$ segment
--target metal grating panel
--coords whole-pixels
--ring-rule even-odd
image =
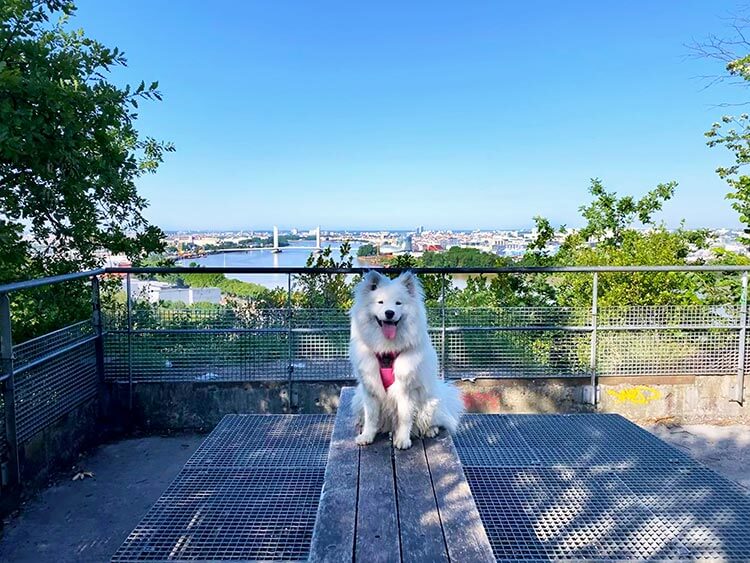
[[[614,474],[596,474],[584,469],[497,467],[466,467],[465,472],[495,555],[501,561],[538,560],[573,561],[588,560],[601,561],[664,560],[681,561],[688,555],[688,550],[678,539],[676,533],[657,519],[648,509],[631,496],[622,494],[623,486]]]
[[[591,325],[591,308],[555,307],[504,307],[500,308],[482,307],[464,307],[462,308],[446,308],[445,317],[446,327],[548,327],[571,326],[584,327]],[[440,318],[438,309],[434,318],[438,323]]]
[[[603,307],[598,309],[598,323],[600,327],[612,326],[636,328],[666,326],[685,328],[706,327],[725,327],[738,326],[740,322],[740,306],[728,304],[726,305],[696,305],[684,306],[662,305],[633,305],[617,307]]]
[[[0,463],[6,462],[9,456],[9,451],[6,432],[6,417],[4,395],[5,397],[5,388],[6,382],[0,382]]]
[[[299,329],[335,329],[342,330],[347,333],[347,340],[350,321],[348,311],[340,309],[330,308],[312,308],[308,309],[292,309],[293,327]]]
[[[226,415],[193,455],[176,479],[129,536],[111,560],[117,563],[144,561],[304,561],[308,555],[321,491],[334,416],[330,415]]]
[[[746,489],[723,478],[707,468],[696,466],[675,469],[659,467],[622,472],[617,475],[637,499],[655,514],[657,518],[677,536],[682,544],[686,546],[691,557],[714,560],[729,560],[746,561],[750,559],[750,495]]]
[[[673,561],[697,560],[750,561],[750,492],[720,476],[619,415],[582,414],[578,415],[466,415],[454,441],[496,557],[501,561],[617,561],[624,560]]]
[[[600,375],[616,376],[637,375],[698,375],[702,374],[721,375],[728,375],[736,373],[738,364],[739,338],[737,331],[721,330],[672,330],[668,331],[611,332],[603,331],[599,333],[597,347],[597,368]]]
[[[352,379],[349,357],[349,333],[348,328],[342,331],[333,331],[309,333],[305,332],[292,332],[292,360],[293,376],[294,380]]]
[[[225,417],[187,462],[187,467],[202,466],[232,468],[270,466],[317,466],[324,467],[327,459],[329,442],[333,427],[334,415],[254,415]]]
[[[324,475],[324,468],[287,467],[283,468],[255,467],[249,469],[185,468],[130,535],[112,559],[113,562],[152,561],[230,561],[234,560],[291,561],[304,560],[308,554]]]
[[[286,333],[242,332],[218,332],[210,333],[190,332],[166,333],[133,333],[131,342],[133,356],[131,362],[134,381],[232,381],[275,380],[288,379],[288,342]],[[123,380],[128,378],[128,336],[124,333],[108,333],[105,343],[105,369],[109,379]]]
[[[134,381],[204,381],[349,380],[353,378],[348,361],[349,319],[346,310],[332,307],[264,308],[253,302],[239,302],[210,308],[161,308],[149,305],[133,310],[132,369]],[[590,308],[550,307],[451,307],[444,309],[428,308],[430,334],[441,362],[441,372],[448,378],[516,378],[589,376],[593,325]],[[678,375],[727,375],[736,373],[739,357],[739,307],[726,305],[604,307],[599,309],[597,332],[597,374],[607,376]],[[128,360],[127,317],[119,310],[106,314],[107,379],[123,380],[129,377]],[[325,302],[323,293],[313,302]],[[750,373],[750,362],[746,361],[746,372]]]
[[[541,466],[621,468],[664,464],[672,465],[693,463],[691,458],[681,451],[665,443],[618,415],[504,415],[500,417],[488,417],[484,415],[465,415],[461,429],[455,440],[462,462],[467,465],[486,466]]]
[[[78,347],[53,357],[20,373],[15,375],[16,423],[17,438],[20,443],[27,439],[46,426],[78,405],[97,395],[98,381],[96,370],[95,347],[94,342],[89,342]]]
[[[458,378],[489,377],[493,378],[512,377],[545,377],[578,376],[587,374],[590,350],[590,334],[558,331],[469,331],[465,332],[449,332],[446,336],[447,349],[445,371],[447,377]]]
[[[93,335],[93,329],[91,321],[87,320],[63,328],[13,346],[13,353],[14,369],[18,369],[31,362],[40,359],[44,357]]]

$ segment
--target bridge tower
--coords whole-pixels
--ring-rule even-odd
[[[280,253],[282,252],[279,246],[279,242],[278,227],[274,225],[273,230],[273,242],[272,253]]]
[[[317,226],[316,233],[316,245],[315,249],[318,253],[322,250],[321,241],[321,231],[320,226]]]

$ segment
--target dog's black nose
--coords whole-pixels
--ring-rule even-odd
[[[394,312],[393,310],[386,310],[385,313],[386,318],[390,320],[391,319],[393,318],[395,313]]]

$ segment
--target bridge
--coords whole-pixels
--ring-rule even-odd
[[[273,245],[271,251],[275,253],[279,253],[283,251],[282,250],[279,244],[279,240],[278,227],[274,225],[273,230]],[[317,252],[321,251],[321,236],[320,225],[316,229],[316,246],[310,250]],[[291,249],[300,248],[308,249],[310,247],[296,247],[288,246],[283,248]]]
[[[315,230],[316,234],[316,243],[314,247],[304,246],[295,246],[291,245],[282,247],[279,243],[279,237],[278,226],[273,226],[273,242],[271,246],[230,248],[226,248],[214,250],[204,250],[200,252],[186,253],[180,255],[180,259],[187,259],[198,258],[207,255],[229,253],[240,253],[258,251],[270,251],[274,253],[281,253],[282,249],[291,250],[305,250],[318,253],[322,250],[321,241],[321,230],[319,225]]]

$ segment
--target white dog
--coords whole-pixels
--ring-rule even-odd
[[[451,432],[455,432],[464,409],[460,391],[454,386],[438,377],[438,359],[427,330],[427,320],[421,284],[413,273],[407,272],[392,280],[370,270],[356,288],[354,304],[350,312],[351,320],[350,357],[354,373],[359,381],[354,398],[354,407],[362,423],[362,429],[356,440],[357,445],[371,444],[378,432],[393,432],[393,446],[400,449],[411,448],[411,434],[434,438],[441,426]]]

